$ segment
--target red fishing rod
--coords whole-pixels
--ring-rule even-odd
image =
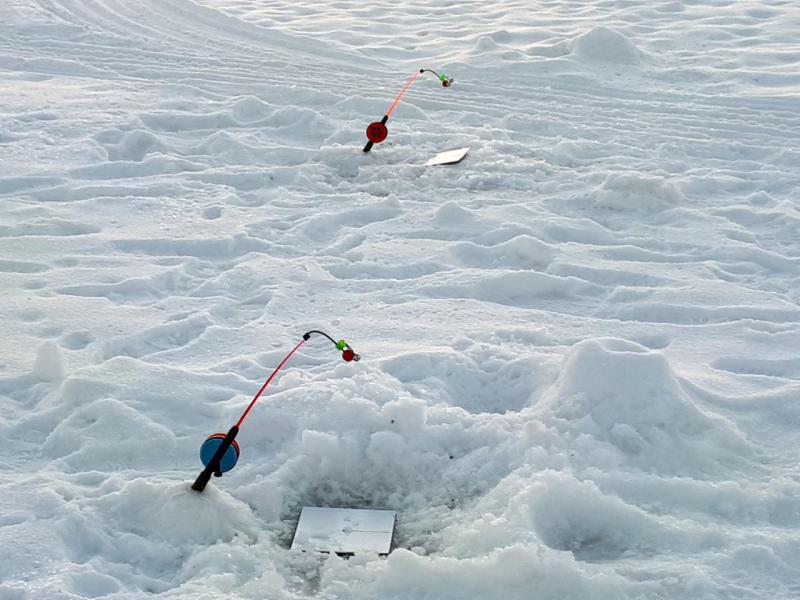
[[[289,360],[310,338],[313,333],[323,336],[332,342],[338,350],[342,352],[342,359],[347,362],[360,360],[360,357],[349,345],[345,340],[336,341],[326,333],[316,330],[312,330],[302,335],[303,339],[290,351],[275,369],[256,394],[238,420],[229,430],[227,434],[217,433],[210,435],[201,446],[200,455],[204,468],[192,485],[192,489],[200,492],[204,490],[210,479],[212,474],[220,478],[223,473],[231,470],[237,463],[240,453],[240,448],[235,439],[243,423],[258,400],[280,370]]]
[[[419,72],[415,73],[406,83],[391,105],[389,109],[383,117],[381,121],[377,121],[369,124],[366,130],[366,134],[368,141],[363,150],[365,153],[369,152],[374,144],[384,141],[388,135],[388,129],[385,125],[403,96],[409,88],[420,75],[426,72],[433,73],[441,82],[443,87],[450,87],[454,80],[442,74],[440,74],[430,69],[420,69]]]

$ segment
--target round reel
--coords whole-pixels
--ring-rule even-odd
[[[200,451],[200,458],[203,465],[208,466],[217,450],[227,435],[224,433],[215,433],[208,437],[201,446]],[[233,469],[237,462],[240,454],[240,447],[234,439],[231,445],[222,457],[220,461],[220,470],[222,473],[227,472]]]
[[[366,132],[367,139],[372,142],[377,144],[385,140],[388,135],[388,130],[385,124],[377,121],[368,125]]]

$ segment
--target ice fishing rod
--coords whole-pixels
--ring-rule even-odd
[[[235,439],[243,423],[258,400],[280,370],[289,360],[310,338],[313,333],[323,336],[332,342],[338,350],[342,352],[342,359],[347,362],[360,360],[360,355],[355,352],[345,340],[336,341],[326,333],[318,330],[311,330],[302,335],[302,340],[284,357],[253,398],[236,423],[225,433],[215,433],[208,437],[200,447],[200,457],[204,468],[192,485],[192,489],[199,492],[204,490],[212,475],[221,477],[223,473],[231,470],[237,463],[240,453],[240,448]]]
[[[436,76],[444,87],[450,87],[454,80],[451,78],[430,69],[420,69],[419,72],[415,73],[406,83],[391,105],[389,109],[380,121],[376,121],[369,124],[366,129],[366,134],[368,141],[363,150],[366,153],[370,151],[373,145],[384,141],[388,135],[388,131],[386,123],[390,117],[403,96],[409,88],[420,75],[426,72],[430,72]]]

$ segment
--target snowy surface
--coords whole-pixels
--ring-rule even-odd
[[[374,1],[303,2],[242,0],[6,0],[0,3],[0,588],[0,600],[100,598],[240,599],[797,599],[800,591],[800,7],[795,0]],[[397,510],[397,547],[387,559],[367,554],[347,560],[288,550],[300,507],[308,505]],[[326,341],[311,339],[272,386],[242,429],[239,465],[199,495],[188,488],[199,470],[198,448],[207,435],[229,428],[277,362],[313,327],[347,339],[364,359],[345,365]],[[390,139],[364,155],[364,127],[382,115],[405,80],[420,67],[439,69],[456,80],[445,90],[429,74],[415,83],[389,122]],[[453,167],[422,167],[437,151],[471,146],[467,160]]]

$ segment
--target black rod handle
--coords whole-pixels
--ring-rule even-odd
[[[205,488],[211,478],[212,472],[210,468],[206,467],[199,475],[196,479],[192,486],[192,490],[202,492]]]

